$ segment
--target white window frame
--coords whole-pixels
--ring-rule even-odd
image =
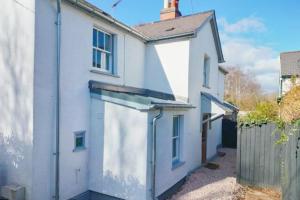
[[[203,86],[209,88],[210,82],[210,57],[206,56],[204,58],[203,77]]]
[[[179,162],[180,162],[181,143],[182,131],[182,129],[183,115],[175,115],[174,117],[173,115],[172,128],[172,161],[173,165]],[[177,135],[175,134],[174,123],[176,118],[178,119],[177,122],[177,129],[178,133]],[[176,146],[176,154],[177,155],[173,156],[174,140],[177,142],[175,142]]]
[[[107,73],[114,74],[114,35],[96,27],[93,27],[92,32],[92,50],[93,48],[92,55],[92,69],[94,69]],[[111,51],[108,51],[106,50],[98,47],[98,36],[99,32],[103,33],[104,35],[103,41],[104,45],[104,47],[105,49],[106,39],[105,35],[106,35],[110,36],[111,40]],[[100,51],[101,60],[100,67],[97,67],[97,50],[98,52]],[[108,69],[107,68],[106,55],[109,54],[110,56],[110,65]],[[97,32],[96,42],[96,46],[94,46],[94,30],[98,31]],[[95,66],[94,64],[94,58],[96,62]],[[96,51],[96,53],[94,56],[94,51]]]

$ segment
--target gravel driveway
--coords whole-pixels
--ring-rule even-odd
[[[230,149],[222,149],[219,151],[227,153],[224,157],[220,157],[216,158],[213,162],[219,164],[220,168],[216,170],[211,170],[203,167],[195,172],[190,176],[185,184],[178,193],[173,196],[170,200],[231,200],[236,199],[237,194],[241,190],[241,186],[236,183],[235,173],[236,157],[236,150]]]

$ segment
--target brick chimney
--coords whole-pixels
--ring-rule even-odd
[[[160,13],[160,19],[162,20],[175,19],[177,17],[181,16],[181,14],[178,8],[179,6],[179,0],[164,0],[164,8]]]

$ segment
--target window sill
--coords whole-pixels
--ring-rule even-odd
[[[74,149],[73,150],[74,153],[77,152],[85,151],[86,149],[86,147],[83,147]]]
[[[90,68],[90,72],[104,75],[113,77],[118,78],[120,78],[120,76],[113,74],[112,74],[108,72],[103,71],[98,69]]]
[[[210,87],[205,85],[202,86],[205,88],[210,89]]]
[[[172,164],[172,170],[174,170],[184,165],[185,163],[186,162],[178,161],[174,161]]]

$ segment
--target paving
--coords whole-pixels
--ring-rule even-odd
[[[236,181],[236,150],[232,149],[221,149],[220,151],[227,154],[223,157],[218,157],[214,160],[212,162],[219,165],[219,169],[210,169],[203,167],[196,171],[189,177],[187,181],[177,194],[175,194],[170,200],[236,200],[239,192],[243,188]]]

